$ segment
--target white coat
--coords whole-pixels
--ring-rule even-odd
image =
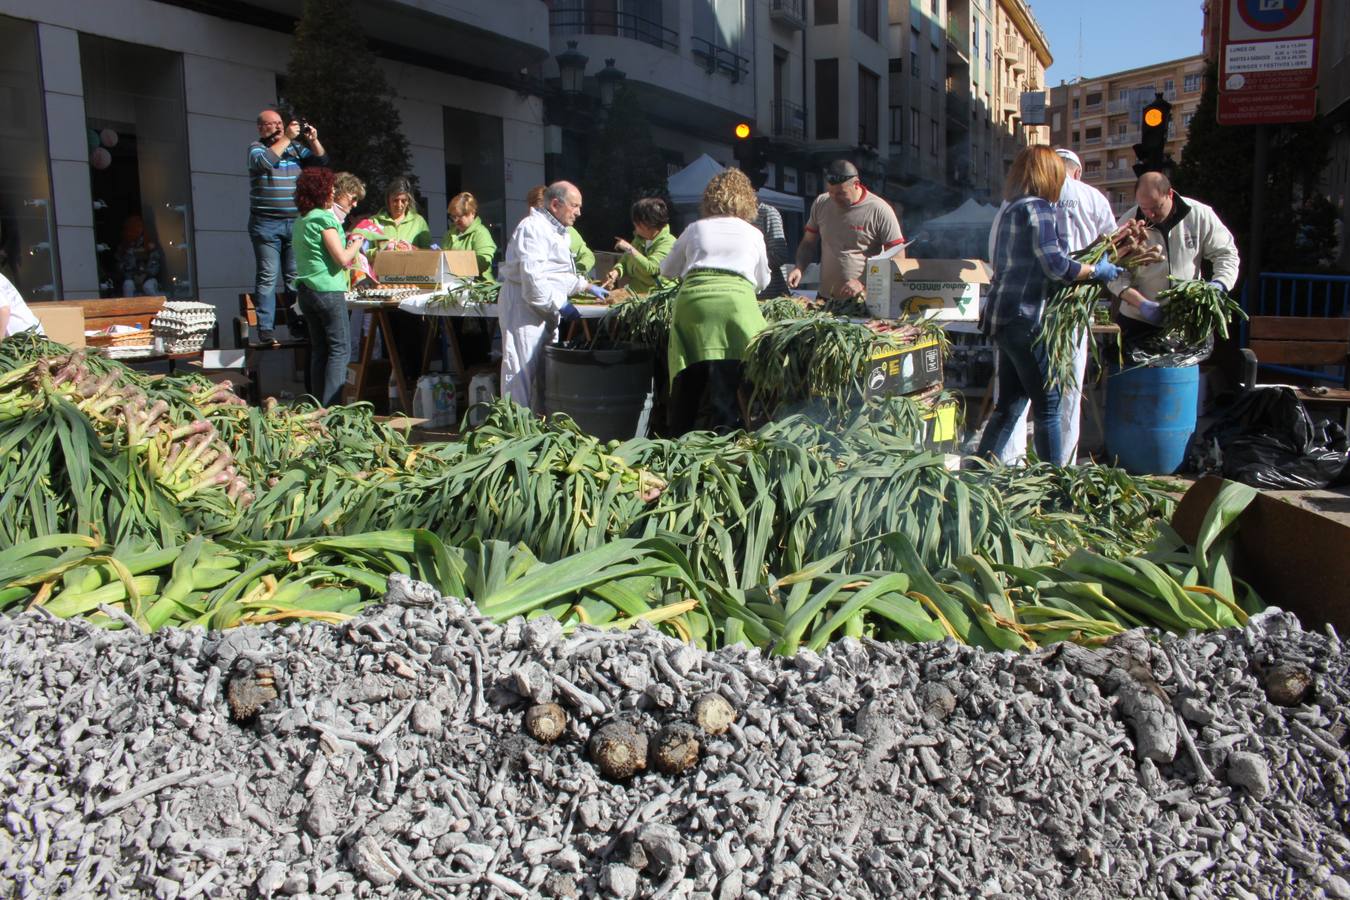
[[[498,312],[502,338],[501,394],[526,407],[533,407],[538,397],[543,359],[543,349],[553,336],[562,310],[572,295],[584,291],[588,283],[585,278],[577,275],[570,250],[567,229],[545,210],[534,209],[519,223],[511,237],[499,273],[502,284]]]
[[[1145,297],[1152,300],[1171,285],[1169,277],[1185,280],[1201,278],[1201,260],[1209,260],[1213,267],[1213,279],[1230,291],[1235,287],[1239,272],[1239,254],[1232,234],[1208,205],[1174,193],[1174,203],[1183,215],[1164,238],[1161,230],[1149,223],[1148,243],[1162,248],[1164,258],[1160,263],[1138,269],[1128,283],[1123,280],[1111,283],[1110,290],[1118,295],[1129,283]],[[1120,311],[1121,316],[1142,321],[1131,305],[1121,304]],[[1120,218],[1120,224],[1139,216],[1138,206],[1133,206]]]

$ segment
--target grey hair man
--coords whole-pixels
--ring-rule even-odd
[[[528,408],[536,403],[543,348],[552,339],[559,325],[579,318],[580,313],[569,298],[588,292],[601,299],[607,293],[576,272],[569,244],[568,232],[582,212],[582,195],[575,185],[561,180],[546,187],[540,206],[533,208],[512,233],[500,271],[502,284],[498,304],[502,339],[501,394]]]

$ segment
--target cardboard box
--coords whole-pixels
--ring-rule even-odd
[[[939,404],[923,416],[924,432],[923,444],[928,450],[955,450],[958,440],[958,424],[959,410],[957,400],[948,400]]]
[[[84,309],[77,304],[67,304],[47,302],[29,304],[30,309],[40,323],[47,337],[53,341],[75,348],[82,348],[86,346]]]
[[[873,355],[870,368],[864,382],[864,393],[865,397],[913,394],[940,383],[943,379],[941,346],[936,339],[928,339],[912,344],[883,350]]]
[[[471,278],[479,275],[477,260],[472,251],[458,250],[421,250],[399,251],[384,250],[377,254],[374,261],[375,276],[381,283],[419,285],[435,288],[446,286],[454,277]]]
[[[896,256],[902,248],[898,247],[868,260],[866,270],[866,305],[870,314],[878,318],[893,319],[919,314],[926,318],[948,321],[977,321],[980,313],[980,286],[989,283],[991,274],[987,264],[980,260],[960,259],[914,259]]]

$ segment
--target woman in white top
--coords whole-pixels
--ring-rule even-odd
[[[745,349],[751,338],[766,326],[755,295],[769,285],[770,273],[764,237],[754,224],[758,208],[756,195],[747,177],[739,169],[728,169],[714,177],[706,188],[700,205],[703,218],[689,226],[674,244],[661,267],[662,277],[683,280],[675,303],[669,340],[668,370],[671,381],[669,424],[673,437],[694,429],[700,410],[706,408],[706,426],[723,433],[744,426],[738,398]]]
[[[0,339],[11,336],[30,329],[36,329],[39,334],[44,333],[40,323],[25,303],[18,291],[4,276],[0,274]]]

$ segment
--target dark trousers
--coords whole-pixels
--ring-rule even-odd
[[[315,393],[320,404],[327,407],[341,402],[343,388],[346,382],[348,365],[351,356],[350,337],[350,319],[343,292],[314,292],[305,283],[299,283],[298,302],[308,328],[310,339],[310,387]]]
[[[743,423],[738,398],[743,366],[740,360],[711,360],[691,364],[677,375],[672,384],[668,410],[668,421],[672,438],[694,430],[700,423],[700,413],[703,414],[702,426],[719,433],[725,433],[743,427]]]
[[[1031,403],[1036,454],[1041,461],[1058,462],[1062,456],[1062,433],[1060,419],[1060,390],[1049,385],[1049,365],[1045,348],[1034,343],[1040,329],[1021,317],[999,326],[994,336],[998,349],[998,401],[982,436],[977,455],[984,457],[1007,445],[1012,429],[1019,424],[1027,403]]]

